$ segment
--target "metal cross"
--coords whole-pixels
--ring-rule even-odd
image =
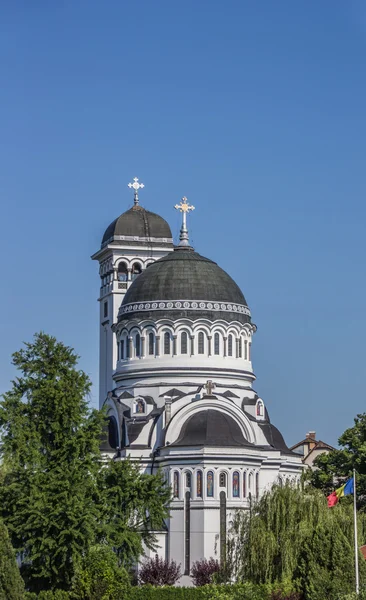
[[[139,183],[138,179],[136,176],[133,180],[133,183],[129,183],[128,186],[131,190],[132,187],[134,190],[134,204],[137,205],[139,204],[138,191],[138,190],[143,188],[145,187],[143,183]]]
[[[195,208],[194,206],[189,204],[187,198],[183,197],[181,200],[180,204],[175,204],[174,208],[182,213],[182,226],[180,232],[180,239],[179,246],[189,246],[188,232],[186,222],[186,217],[187,213],[194,210]]]
[[[206,385],[205,383],[204,387],[206,390],[206,394],[210,396],[211,396],[213,391],[216,386],[216,384],[211,380],[207,380]]]

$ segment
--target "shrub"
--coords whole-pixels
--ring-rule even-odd
[[[122,600],[129,597],[130,580],[128,575],[124,568],[119,567],[117,557],[109,546],[96,546],[91,548],[83,563],[82,567],[77,571],[70,596],[75,599],[80,600]],[[65,600],[56,598],[53,600]]]
[[[192,566],[191,573],[194,585],[197,586],[201,586],[209,584],[213,582],[213,576],[220,571],[220,565],[218,561],[211,557],[209,560],[204,559],[204,560],[194,562]]]
[[[171,561],[162,559],[156,554],[154,558],[151,558],[145,561],[142,565],[139,572],[139,582],[143,584],[150,584],[156,586],[168,585],[172,586],[181,578],[181,571],[180,566],[177,565],[175,561],[171,560]]]
[[[7,530],[3,522],[0,520],[0,599],[13,600],[21,600],[24,595],[24,584],[20,574],[18,566],[16,562],[15,554],[9,538]]]

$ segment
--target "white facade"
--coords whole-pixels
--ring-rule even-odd
[[[239,508],[247,509],[267,487],[280,480],[296,480],[302,469],[301,458],[288,449],[279,431],[271,424],[263,401],[252,388],[255,380],[251,358],[251,346],[256,327],[251,323],[249,308],[235,299],[202,297],[204,287],[200,289],[200,297],[194,297],[194,286],[187,284],[191,296],[183,297],[154,298],[155,282],[146,274],[142,276],[141,300],[126,301],[121,305],[132,278],[129,274],[126,282],[118,282],[118,263],[125,261],[129,273],[137,262],[144,271],[148,262],[155,261],[174,248],[156,244],[147,251],[145,246],[126,246],[121,239],[119,244],[107,244],[92,257],[101,263],[101,286],[100,405],[107,404],[110,433],[108,454],[121,458],[130,457],[139,462],[143,470],[149,473],[161,469],[172,488],[174,496],[169,520],[158,534],[161,554],[178,562],[186,576],[181,582],[186,584],[192,562],[204,558],[220,558],[232,510]],[[164,269],[156,272],[164,278]]]

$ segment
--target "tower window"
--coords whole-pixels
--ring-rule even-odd
[[[151,331],[149,334],[149,355],[154,355],[154,335]]]
[[[108,302],[106,302],[108,301],[104,302],[103,310],[104,318],[108,317]]]
[[[132,273],[131,275],[133,281],[142,271],[141,267],[138,263],[134,263],[133,267],[132,268]]]
[[[130,358],[130,345],[129,340],[130,339],[126,338],[126,357],[127,359]]]
[[[234,497],[239,497],[240,475],[239,477],[239,471],[235,471],[233,474],[232,490],[233,496]]]
[[[215,355],[219,355],[220,353],[220,338],[218,333],[215,333],[214,338],[214,353]]]
[[[169,332],[165,332],[164,335],[164,354],[168,354],[168,356],[171,352],[170,347],[170,334]]]
[[[191,473],[187,472],[186,475],[186,486],[187,488],[191,488]]]
[[[118,281],[127,281],[128,275],[127,266],[124,262],[120,262],[118,266],[118,274],[117,272]]]
[[[221,472],[219,478],[219,483],[220,487],[226,487],[226,474],[225,472]]]
[[[246,498],[247,494],[247,474],[245,471],[243,474],[243,497]]]
[[[173,477],[173,494],[174,498],[179,498],[179,473],[176,471],[175,470]]]
[[[122,361],[125,357],[125,341],[123,340],[121,340],[120,345],[120,358]]]
[[[186,332],[182,332],[181,337],[181,354],[187,354],[188,352],[188,336]]]
[[[241,358],[242,358],[242,341],[241,337],[239,337],[238,342],[238,357]]]
[[[136,334],[135,341],[135,347],[136,357],[140,357],[141,353],[141,339],[140,334]]]
[[[233,337],[231,333],[228,337],[228,355],[231,356],[232,356],[233,352]]]
[[[199,332],[198,337],[198,354],[204,354],[204,334],[203,332]]]
[[[198,498],[202,498],[202,471],[198,471],[197,473],[196,486],[196,495]]]
[[[209,471],[207,474],[207,497],[213,497],[214,495],[214,475],[212,471]]]

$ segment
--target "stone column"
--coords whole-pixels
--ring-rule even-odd
[[[128,358],[131,359],[133,355],[133,338],[131,337],[129,337],[127,341],[128,345]]]
[[[173,335],[173,356],[176,356],[177,354],[177,335]]]
[[[224,345],[224,357],[228,356],[227,355],[227,337],[223,337]]]
[[[191,346],[191,356],[195,355],[194,354],[194,338],[195,340],[194,336],[190,336]]]
[[[159,356],[160,352],[160,336],[156,336],[155,339],[155,356]]]
[[[145,336],[143,337],[141,337],[141,358],[145,358],[145,344],[146,340]]]
[[[212,337],[210,334],[208,337],[208,356],[211,356],[212,354]]]

